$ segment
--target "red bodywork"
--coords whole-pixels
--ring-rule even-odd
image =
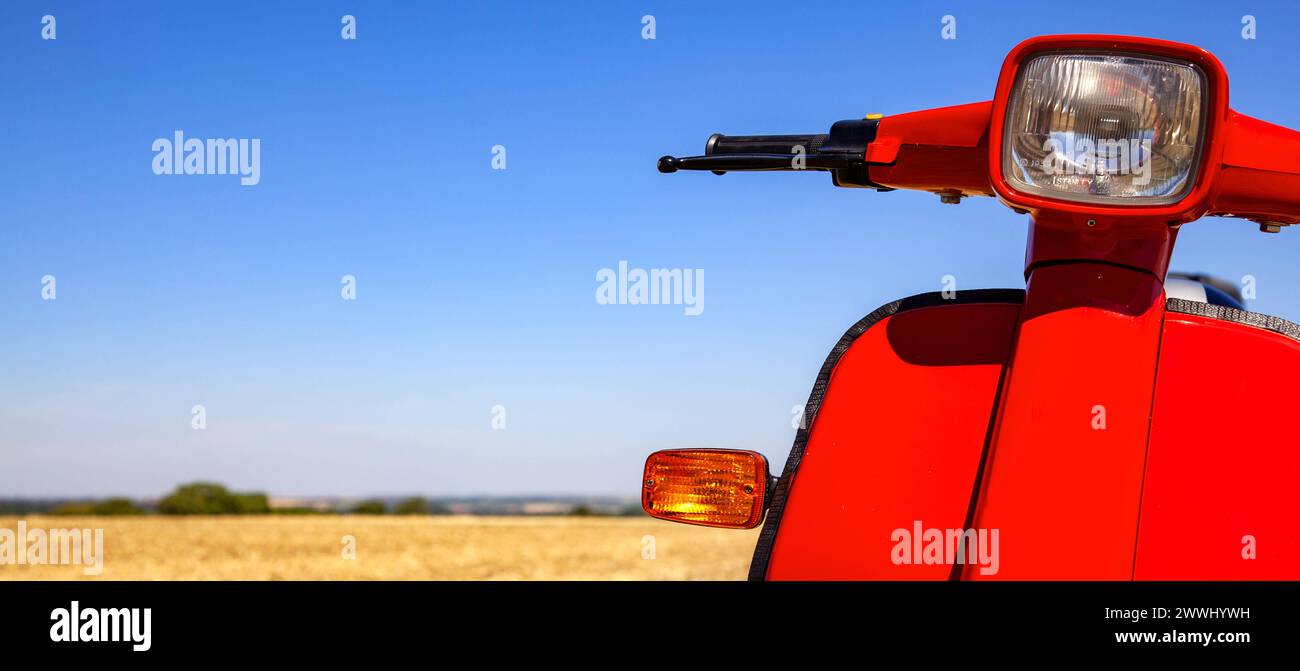
[[[1038,314],[1033,306],[1003,300],[923,307],[887,316],[858,337],[836,363],[783,506],[768,559],[760,550],[754,577],[773,579],[950,579],[950,564],[893,564],[891,531],[921,521],[926,528],[1000,530],[999,572],[989,577],[970,564],[957,572],[962,579],[1296,579],[1300,565],[1300,458],[1292,416],[1265,400],[1281,398],[1300,371],[1300,341],[1271,329],[1297,329],[1294,325],[1225,308],[1174,300],[1170,311],[1160,293],[1144,310],[1099,308]],[[1225,311],[1252,324],[1178,310]],[[1061,345],[1025,348],[1022,341],[1045,342],[1054,337]],[[1156,351],[1137,351],[1131,343],[1154,340]],[[1105,428],[1096,428],[1096,405],[1105,406]],[[985,462],[977,498],[971,499],[981,459]],[[1254,539],[1255,559],[1243,558],[1247,537]],[[1052,377],[1069,369],[1071,384]],[[1091,340],[1104,332],[1115,339]]]
[[[1159,41],[1089,36],[1032,39],[1013,50],[1004,65],[994,100],[885,118],[865,155],[873,182],[950,195],[992,195],[1033,218],[1026,257],[1026,292],[1021,300],[940,302],[886,316],[857,337],[831,368],[804,445],[796,444],[755,556],[752,577],[772,579],[1300,579],[1300,452],[1292,417],[1271,407],[1300,373],[1300,344],[1294,337],[1250,323],[1251,313],[1208,316],[1169,311],[1162,287],[1179,225],[1213,213],[1284,224],[1300,222],[1300,134],[1229,110],[1226,73],[1215,58],[1201,49]],[[1208,110],[1206,143],[1196,185],[1184,199],[1167,207],[1127,208],[1062,202],[1015,192],[1001,177],[1001,123],[1018,65],[1027,55],[1047,48],[1137,51],[1193,61],[1206,73]],[[895,529],[998,529],[999,555],[995,574],[975,564],[896,562]]]
[[[947,579],[950,565],[895,565],[891,563],[892,531],[918,520],[939,528],[964,527],[1005,362],[1010,353],[1021,306],[1015,302],[923,307],[884,318],[857,338],[835,366],[799,465],[797,482],[784,509],[767,577],[797,579],[859,579],[866,578]]]
[[[1196,314],[1166,312],[1159,368],[1157,373],[1133,577],[1139,579],[1295,579],[1300,576],[1300,460],[1294,415],[1274,403],[1284,397],[1300,370],[1300,347],[1295,339],[1266,329]],[[1257,559],[1242,561],[1244,536],[1256,539]],[[1190,303],[1185,310],[1205,306]]]
[[[1015,47],[1004,62],[993,100],[883,118],[863,155],[870,183],[889,188],[923,190],[953,198],[990,195],[1032,219],[1025,263],[1026,290],[923,295],[883,307],[850,330],[828,358],[808,403],[809,427],[801,430],[773,496],[750,571],[756,579],[1300,579],[1300,449],[1290,414],[1275,409],[1300,371],[1300,325],[1235,309],[1166,299],[1163,286],[1179,227],[1208,214],[1246,218],[1272,231],[1300,220],[1300,134],[1230,110],[1227,74],[1215,56],[1197,47],[1144,38],[1069,35],[1031,39]],[[1203,74],[1203,140],[1192,187],[1178,202],[1150,206],[1072,202],[1018,192],[1002,177],[1004,118],[1021,63],[1044,51],[1130,53],[1189,62]],[[997,533],[997,564],[917,561],[904,539],[932,529]]]

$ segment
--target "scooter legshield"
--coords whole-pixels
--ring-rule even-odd
[[[850,329],[833,349],[822,368],[805,410],[807,427],[800,429],[780,480],[751,565],[751,579],[947,579],[951,565],[893,563],[891,533],[920,519],[926,527],[961,528],[966,525],[975,485],[1024,296],[1020,290],[985,290],[915,296],[879,308]]]
[[[1052,342],[1068,344],[1068,328],[1099,319],[1090,306],[1053,328],[1054,313],[1037,315],[1019,290],[993,290],[916,296],[884,306],[848,330],[824,363],[806,409],[808,427],[799,431],[774,496],[751,566],[751,579],[857,580],[1034,579],[1300,579],[1300,446],[1294,414],[1286,410],[1291,381],[1300,378],[1300,325],[1236,309],[1161,297],[1150,336],[1107,343],[1137,358],[1118,360],[1131,374],[1112,395],[1110,425],[1085,411],[1096,385],[1081,366],[1100,366],[1102,383],[1115,376],[1104,364],[1050,359]],[[975,560],[953,565],[948,556],[928,557],[934,533],[985,528],[1016,536],[994,545],[990,575]],[[1054,415],[1058,404],[1083,408],[1066,421]],[[1155,347],[1149,357],[1135,349],[1140,343]]]
[[[1134,577],[1140,580],[1300,580],[1300,424],[1290,398],[1300,374],[1300,326],[1282,319],[1231,308],[1171,298],[1166,310],[1142,498]]]

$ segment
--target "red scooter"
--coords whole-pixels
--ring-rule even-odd
[[[855,323],[833,347],[816,380],[784,471],[775,479],[759,453],[728,450],[665,450],[649,455],[642,480],[643,507],[655,518],[714,527],[751,528],[763,524],[751,566],[750,579],[1021,580],[1237,580],[1300,579],[1300,438],[1288,405],[1291,379],[1300,379],[1300,325],[1248,311],[1212,283],[1177,281],[1185,298],[1175,298],[1167,268],[1179,228],[1207,215],[1248,219],[1269,233],[1300,222],[1300,133],[1231,110],[1225,69],[1210,52],[1188,45],[1136,37],[1067,35],[1029,39],[1006,56],[992,101],[834,123],[827,135],[711,136],[702,156],[660,158],[659,171],[811,170],[829,172],[836,187],[928,190],[947,202],[990,195],[1031,220],[1025,266],[1026,288],[925,293],[886,304]]]

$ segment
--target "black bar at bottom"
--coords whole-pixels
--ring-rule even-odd
[[[0,638],[11,653],[51,662],[67,655],[249,660],[267,651],[294,654],[295,660],[382,651],[387,659],[398,651],[449,662],[458,654],[479,662],[516,654],[531,662],[608,658],[611,643],[633,658],[667,659],[678,645],[706,646],[699,661],[715,653],[738,662],[737,653],[761,655],[764,648],[846,652],[861,662],[889,649],[934,660],[997,660],[998,655],[1033,650],[1068,656],[1077,651],[1126,658],[1135,655],[1175,656],[1225,654],[1239,660],[1263,653],[1290,653],[1295,643],[1300,583],[589,583],[84,582],[14,583],[0,584]],[[83,619],[89,609],[150,609],[149,651],[134,651],[132,642],[51,641],[59,608],[71,612],[74,602]]]

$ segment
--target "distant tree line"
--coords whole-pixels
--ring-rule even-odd
[[[326,510],[308,507],[287,508],[283,507],[271,508],[267,494],[260,492],[234,492],[219,483],[200,481],[181,485],[152,505],[142,505],[128,498],[118,497],[95,500],[57,501],[0,500],[0,514],[44,514],[78,516],[106,515],[121,516],[157,513],[164,515],[256,515],[267,514],[286,515],[333,514],[338,513],[364,515],[449,515],[454,513],[446,504],[420,497],[409,497],[390,503],[376,498],[363,500],[346,509]],[[641,516],[645,514],[638,505],[632,504],[623,509],[598,508],[586,503],[578,503],[568,511],[547,514],[586,516]],[[514,512],[484,512],[471,508],[469,514],[519,514]]]
[[[136,515],[143,514],[145,511],[128,498],[110,498],[98,501],[72,502],[58,504],[47,512],[56,515]]]
[[[420,515],[424,514],[443,515],[452,514],[451,510],[441,504],[431,502],[422,497],[409,497],[401,500],[394,504],[391,511],[383,500],[375,499],[369,499],[361,502],[347,512],[358,514],[380,515],[384,514],[407,515]]]
[[[244,493],[230,492],[224,485],[208,482],[197,482],[180,486],[174,491],[158,501],[157,507],[158,513],[170,515],[187,515],[266,514],[271,512],[267,496],[261,492]]]
[[[167,515],[267,514],[272,512],[266,495],[258,492],[248,493],[231,492],[224,485],[208,482],[197,482],[179,486],[157,502],[155,512]],[[77,501],[58,504],[43,512],[54,515],[139,515],[151,512],[128,498],[117,497],[94,501]]]
[[[152,512],[164,515],[248,515],[271,514],[328,514],[336,511],[307,508],[271,508],[267,495],[261,492],[233,492],[223,485],[211,482],[196,482],[181,485],[158,501],[153,512],[126,498],[119,497],[97,500],[64,502],[49,506],[16,502],[12,505],[0,505],[7,512],[22,514],[33,513],[74,516],[109,515],[117,516],[146,514]],[[448,508],[421,497],[410,497],[397,502],[390,508],[383,500],[369,499],[344,512],[359,514],[390,514],[403,515],[452,514]]]

